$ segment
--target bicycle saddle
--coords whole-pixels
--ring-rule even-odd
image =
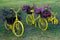
[[[27,14],[32,14],[31,9],[27,9],[29,10],[26,10]]]

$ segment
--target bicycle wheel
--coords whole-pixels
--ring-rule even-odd
[[[54,19],[51,17],[50,17],[48,18],[48,22],[50,22]]]
[[[24,27],[21,21],[15,21],[13,25],[13,29],[12,30],[14,34],[14,35],[18,37],[23,35],[24,31]]]
[[[47,30],[48,26],[48,23],[46,19],[42,18],[40,20],[39,18],[38,24],[39,28],[43,30]]]
[[[7,30],[9,30],[9,24],[6,23],[8,22],[4,21],[4,25]]]
[[[26,18],[26,23],[30,25],[32,24],[32,16],[31,15],[27,15]]]
[[[58,23],[58,19],[54,18],[52,22],[52,24],[56,24],[57,26]]]

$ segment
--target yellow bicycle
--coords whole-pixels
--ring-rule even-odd
[[[20,10],[19,8],[18,11],[16,11],[13,9],[12,9],[15,13],[15,20],[13,24],[8,24],[6,19],[4,22],[5,28],[7,29],[11,29],[14,34],[14,35],[18,37],[23,35],[24,31],[24,27],[22,23],[18,18],[17,14]]]
[[[57,12],[55,15],[53,11],[52,13],[51,11],[52,15],[51,17],[48,17],[48,22],[52,22],[52,23],[57,25],[58,23],[58,19],[56,18]]]
[[[36,26],[37,25],[36,22],[37,19],[38,21],[38,25],[40,29],[45,30],[47,30],[48,26],[48,23],[46,19],[45,18],[41,18],[40,15],[36,18],[34,16],[34,12],[33,14],[34,10],[31,10],[32,14],[27,14],[26,19],[26,23],[30,25],[34,24]],[[39,19],[40,20],[38,20],[38,19]]]

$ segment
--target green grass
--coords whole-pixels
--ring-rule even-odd
[[[2,10],[1,10],[5,5],[7,8],[8,9],[11,8],[11,7],[15,9],[18,9],[19,7],[22,7],[22,5],[24,5],[24,4],[29,4],[29,5],[32,5],[33,3],[37,5],[37,7],[42,7],[49,4],[51,5],[52,9],[53,12],[57,12],[58,14],[57,14],[57,17],[59,21],[60,22],[60,5],[59,5],[60,4],[59,1],[58,2],[56,2],[57,0],[54,0],[52,1],[52,0],[49,1],[47,0],[44,1],[43,0],[40,1],[40,0],[39,1],[34,1],[34,0],[32,2],[30,0],[28,1],[29,0],[21,1],[21,0],[18,1],[17,0],[10,0],[5,2],[6,1],[0,0],[0,24],[1,26],[0,26],[0,40],[59,40],[60,39],[59,37],[60,37],[60,25],[55,25],[56,26],[56,29],[54,29],[54,25],[53,24],[49,24],[48,30],[44,31],[41,30],[41,29],[39,29],[39,27],[34,27],[34,26],[32,26],[31,27],[27,25],[25,22],[26,13],[21,13],[22,20],[25,28],[25,32],[24,32],[24,35],[22,37],[19,37],[18,38],[10,30],[7,31],[4,27],[3,23],[2,23],[1,17],[2,17]],[[60,23],[59,24],[60,24]]]

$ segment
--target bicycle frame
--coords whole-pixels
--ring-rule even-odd
[[[29,16],[33,19],[31,20],[33,25],[34,23],[35,25],[36,28],[36,24],[35,21],[39,19],[41,19],[40,15],[36,18],[34,17],[34,13],[26,15]]]

